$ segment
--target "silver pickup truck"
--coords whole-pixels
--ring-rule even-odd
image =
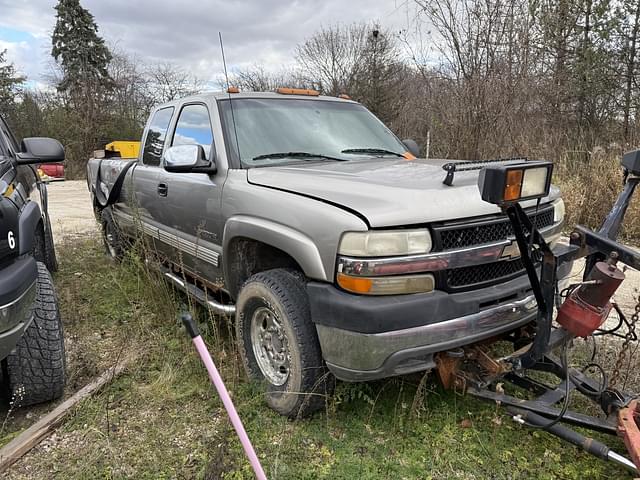
[[[139,159],[92,158],[88,164],[88,184],[109,255],[120,257],[132,239],[148,240],[166,278],[218,313],[235,317],[236,339],[248,375],[265,383],[267,404],[289,417],[311,412],[322,405],[324,395],[331,392],[333,376],[346,381],[363,381],[432,369],[435,354],[495,336],[519,331],[534,319],[537,307],[506,216],[494,205],[481,201],[477,186],[478,171],[459,171],[452,185],[443,185],[445,160],[419,160],[415,142],[401,141],[362,105],[349,99],[320,96],[314,91],[281,89],[274,93],[210,93],[174,101],[154,108],[144,132]],[[550,243],[558,240],[566,213],[558,190],[554,186],[541,203],[523,202],[523,206]]]

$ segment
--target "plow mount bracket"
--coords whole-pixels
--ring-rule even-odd
[[[640,465],[640,430],[638,426],[638,420],[640,417],[640,406],[637,399],[631,401],[627,407],[623,408],[618,411],[618,433],[622,438],[633,461],[636,465]]]

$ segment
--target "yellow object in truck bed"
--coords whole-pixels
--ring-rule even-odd
[[[137,158],[139,153],[140,147],[140,141],[115,141],[110,143],[105,146],[105,150],[111,151],[115,151],[120,152],[121,158]]]

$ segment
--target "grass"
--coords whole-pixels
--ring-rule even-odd
[[[124,374],[93,397],[81,403],[59,429],[11,469],[4,478],[18,479],[35,478],[145,478],[249,479],[253,476],[222,406],[188,338],[176,319],[186,298],[174,295],[165,284],[150,279],[141,262],[134,259],[118,266],[108,261],[95,241],[80,241],[59,249],[61,270],[56,276],[69,349],[70,390],[75,390],[127,353],[137,355]],[[210,349],[270,479],[536,479],[631,478],[626,472],[594,458],[546,434],[517,425],[496,406],[442,390],[433,379],[416,375],[363,384],[339,383],[334,397],[328,400],[326,410],[309,419],[289,421],[264,406],[259,387],[244,380],[226,322],[214,320],[196,308]],[[1,444],[30,422],[23,412],[11,412],[0,438]],[[603,438],[620,453],[625,449],[617,438]]]

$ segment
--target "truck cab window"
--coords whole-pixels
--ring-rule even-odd
[[[187,144],[191,145],[198,144],[202,146],[207,159],[210,160],[210,152],[213,141],[213,136],[210,119],[207,107],[202,104],[191,104],[184,106],[180,113],[173,138],[172,145],[183,145]]]
[[[144,145],[143,157],[142,157],[144,165],[150,165],[155,166],[160,165],[160,161],[162,154],[167,131],[173,114],[174,107],[159,109],[154,115],[149,126]]]

